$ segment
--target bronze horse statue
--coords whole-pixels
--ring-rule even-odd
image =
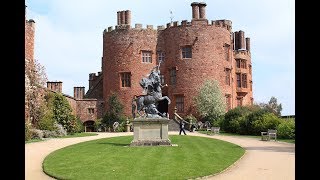
[[[137,113],[142,117],[141,112],[145,112],[147,118],[149,114],[158,115],[162,116],[160,117],[165,117],[166,115],[161,113],[157,110],[156,105],[159,101],[161,101],[165,99],[167,100],[169,105],[171,102],[168,96],[162,96],[162,92],[161,87],[163,87],[160,82],[160,75],[159,66],[155,66],[157,67],[153,68],[148,78],[144,78],[140,80],[140,85],[144,90],[148,94],[144,95],[136,96],[134,99],[137,105]]]

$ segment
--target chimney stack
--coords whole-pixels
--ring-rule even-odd
[[[47,88],[53,91],[55,91],[61,93],[62,93],[62,82],[60,81],[52,82],[48,81],[47,84]]]
[[[117,25],[120,25],[121,23],[121,12],[119,10],[117,13]]]
[[[79,99],[83,99],[85,92],[85,87],[74,87],[74,98]]]
[[[250,38],[247,37],[246,40],[246,50],[249,51],[250,51]]]
[[[192,4],[191,2],[192,10],[192,19],[199,19],[199,3],[197,2],[193,2]]]
[[[198,4],[199,8],[200,19],[206,19],[206,11],[205,6],[206,8],[207,4],[203,2],[201,2]]]
[[[126,10],[125,13],[125,24],[130,25],[131,23],[131,11],[130,10]]]

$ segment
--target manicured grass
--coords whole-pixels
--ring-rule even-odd
[[[30,143],[44,141],[41,139],[32,139],[28,141],[25,141],[25,144]]]
[[[108,179],[186,179],[206,176],[220,172],[230,166],[244,154],[245,150],[237,145],[227,142],[210,138],[190,136],[182,136],[174,135],[169,137],[172,143],[179,146],[128,147],[133,138],[132,136],[125,136],[95,140],[81,143],[63,148],[52,153],[45,158],[43,165],[44,172],[49,175],[59,179],[72,179],[76,180],[85,179],[95,180]]]
[[[218,134],[222,135],[231,136],[238,136],[247,137],[261,139],[261,136],[249,135],[241,135],[233,133],[229,133],[221,132]],[[291,143],[295,143],[295,139],[285,139],[277,138],[277,141],[281,141]],[[209,132],[207,131],[197,131],[197,132],[210,135],[210,130]],[[213,136],[213,133],[212,134]]]
[[[79,137],[92,136],[99,135],[95,133],[89,133],[83,132],[81,133],[75,133],[71,135],[68,135],[60,137],[58,138],[68,138]]]

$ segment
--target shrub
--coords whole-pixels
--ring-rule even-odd
[[[84,132],[84,126],[82,122],[78,116],[76,119],[75,117],[72,121],[73,126],[71,127],[73,127],[71,133],[77,133]]]
[[[104,130],[102,126],[102,118],[100,118],[96,120],[94,124],[95,131],[100,132]]]
[[[253,135],[261,135],[259,134],[263,131],[267,131],[269,129],[276,129],[279,124],[280,124],[281,120],[282,119],[278,118],[275,114],[262,110],[264,111],[259,111],[256,113],[251,113],[253,114],[249,117],[253,116],[255,117],[249,120],[249,122],[251,122],[250,130],[249,133]],[[254,116],[258,114],[260,116]]]
[[[277,134],[279,138],[283,138],[294,139],[295,137],[295,121],[293,120],[282,120],[280,124],[278,125],[277,130]]]
[[[31,126],[26,123],[25,124],[25,141],[27,141],[31,140],[32,136],[32,132],[30,130],[31,127],[29,127]]]
[[[54,124],[54,125],[56,129],[55,131],[58,137],[65,136],[67,135],[67,132],[62,125],[57,123],[56,121]]]
[[[42,130],[36,129],[30,129],[31,135],[31,139],[42,139],[43,138],[43,134]]]
[[[256,111],[260,109],[258,106],[239,106],[235,108],[228,111],[221,120],[220,125],[223,130],[227,132],[236,133],[242,132],[242,134],[247,134],[247,126],[246,117],[251,113]],[[234,122],[237,121],[239,122]]]
[[[56,131],[42,130],[43,134],[43,138],[51,138],[58,137],[58,135]]]
[[[189,115],[187,115],[184,119],[190,123],[191,121],[193,123],[197,123],[197,121],[196,117],[191,114]]]
[[[41,130],[47,130],[52,131],[56,130],[54,125],[55,119],[54,121],[52,113],[48,113],[50,112],[46,113],[42,119],[38,122],[38,128]]]

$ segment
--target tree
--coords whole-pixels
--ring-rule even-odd
[[[74,133],[76,130],[76,125],[77,121],[75,116],[72,113],[72,109],[66,98],[60,93],[54,93],[53,106],[53,118],[56,122],[60,124],[66,129],[68,133]]]
[[[108,111],[106,113],[103,118],[101,123],[107,127],[109,128],[113,127],[113,123],[117,121],[118,122],[120,123],[125,120],[123,116],[122,118],[123,109],[124,107],[119,100],[116,93],[112,93],[109,97],[108,99],[107,106]]]
[[[273,96],[272,96],[269,101],[268,104],[264,103],[261,103],[260,106],[265,109],[269,112],[270,112],[276,115],[277,116],[281,116],[282,107],[281,103],[279,104],[278,105],[277,99],[278,98],[276,98]]]
[[[211,121],[211,124],[214,124],[215,120],[216,120],[221,116],[225,114],[226,108],[226,103],[223,95],[219,87],[219,85],[217,81],[212,81],[206,80],[202,86],[203,87],[200,87],[198,96],[196,96],[195,100],[197,109],[201,116],[210,121]]]
[[[44,88],[47,81],[47,76],[45,72],[45,68],[36,60],[30,62],[26,58],[25,63],[25,121],[27,122],[31,122],[32,125],[37,125],[41,118],[41,114],[43,114],[42,109],[44,102],[45,89]]]

